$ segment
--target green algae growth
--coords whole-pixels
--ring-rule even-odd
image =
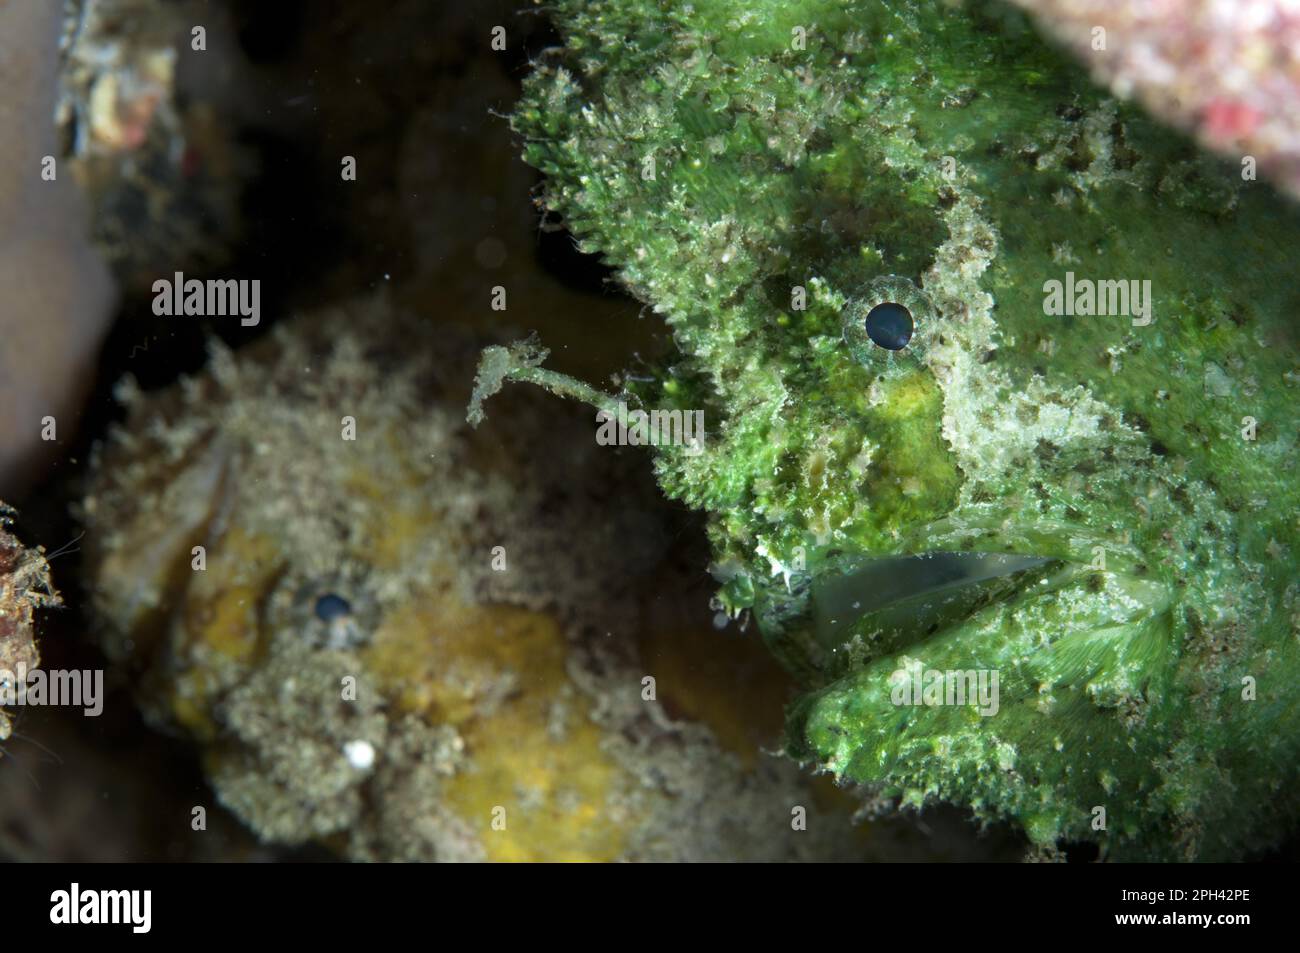
[[[1094,89],[1009,8],[945,3],[562,0],[551,5],[565,45],[541,56],[513,118],[528,160],[546,174],[545,203],[668,323],[677,351],[653,381],[622,397],[652,408],[703,409],[708,433],[702,453],[660,446],[654,460],[663,492],[707,513],[721,603],[731,614],[752,613],[770,647],[805,688],[787,713],[788,753],[890,804],[963,804],[982,820],[1013,819],[1042,851],[1089,839],[1110,859],[1211,859],[1237,856],[1275,841],[1297,814],[1300,586],[1297,582],[1297,290],[1292,262],[1300,214],[1268,188]],[[504,379],[527,379],[604,408],[615,399],[538,367],[545,354],[534,345],[487,354],[472,412]],[[903,351],[874,347],[857,330],[863,315],[886,301],[907,306],[916,330]],[[997,706],[951,693],[953,684],[989,687],[996,674]]]

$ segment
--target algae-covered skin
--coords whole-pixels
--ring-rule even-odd
[[[709,680],[708,652],[685,654],[702,636],[656,608],[644,579],[665,549],[664,528],[636,502],[634,457],[610,454],[590,440],[583,419],[556,415],[549,399],[525,392],[511,410],[518,428],[505,435],[472,434],[459,417],[480,343],[376,299],[281,323],[267,340],[235,354],[216,344],[207,372],[150,395],[125,380],[120,389],[128,416],[96,454],[83,510],[89,569],[106,651],[133,680],[150,721],[197,739],[217,796],[268,843],[320,842],[362,860],[564,860],[841,859],[886,855],[898,845],[851,835],[851,805],[814,786],[784,759],[760,756],[753,717],[729,694],[730,679]],[[780,669],[751,668],[752,691],[781,695]],[[780,723],[769,723],[759,740],[775,738]]]
[[[705,451],[657,448],[657,477],[668,495],[708,512],[723,605],[756,615],[765,640],[808,689],[787,714],[790,754],[890,802],[965,804],[981,819],[1013,818],[1040,849],[1094,840],[1108,859],[1232,857],[1274,841],[1296,816],[1298,635],[1296,290],[1292,261],[1300,219],[1275,193],[1099,92],[1037,37],[1021,14],[998,5],[944,3],[562,0],[550,6],[565,43],[541,58],[512,117],[529,161],[547,174],[545,202],[670,326],[680,356],[634,396],[647,407],[705,410]],[[606,406],[613,400],[545,371],[535,345],[486,354],[475,404],[513,377]],[[996,706],[899,691],[933,672],[998,676]],[[861,323],[875,305],[893,300],[911,309],[916,333],[900,352],[873,346]],[[983,583],[939,589],[938,564],[958,579]],[[1052,301],[1052,281],[1068,287],[1071,307]]]

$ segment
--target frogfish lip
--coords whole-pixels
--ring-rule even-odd
[[[789,590],[779,585],[762,595],[756,608],[759,626],[770,648],[796,676],[816,680],[837,667],[836,659],[856,634],[869,636],[871,656],[902,651],[963,620],[984,606],[1014,597],[1017,592],[1066,566],[1059,557],[1032,554],[936,550],[902,555],[839,554],[796,580]]]
[[[1024,582],[1025,574],[1055,562],[1049,557],[1001,553],[936,551],[910,555],[884,556],[854,560],[818,574],[812,583],[811,602],[815,640],[824,648],[832,651],[847,640],[854,626],[865,617],[872,616],[873,627],[886,634],[893,650],[970,614],[975,608],[1008,594]]]

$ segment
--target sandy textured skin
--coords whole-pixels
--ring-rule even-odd
[[[513,118],[529,161],[548,174],[547,203],[667,321],[681,355],[629,398],[653,408],[704,408],[709,427],[705,453],[656,450],[659,479],[667,494],[709,512],[722,605],[757,618],[769,646],[808,688],[788,713],[789,752],[886,803],[957,802],[984,818],[1013,818],[1047,855],[1068,841],[1095,840],[1106,858],[1224,858],[1269,844],[1296,818],[1297,529],[1296,290],[1289,253],[1300,236],[1296,211],[1269,189],[1096,91],[1009,7],[927,3],[558,3],[565,44],[540,62]],[[874,559],[938,552],[994,553],[1043,561],[960,606],[924,599],[900,616],[863,598],[830,605],[818,597]],[[999,673],[1001,702],[993,716],[968,705],[898,703],[891,678],[910,669]],[[1150,282],[1149,309],[1113,296],[1100,313],[1051,313],[1048,283],[1068,275],[1092,281]],[[486,355],[479,399],[508,379],[529,380],[597,404],[614,399],[544,372],[535,345]],[[900,353],[863,345],[857,324],[874,304],[907,299],[917,323],[912,343]]]

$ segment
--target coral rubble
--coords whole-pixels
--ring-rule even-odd
[[[12,512],[0,501],[0,679],[16,679],[21,672],[34,670],[39,662],[33,615],[35,609],[59,604],[59,596],[49,583],[47,563],[40,551],[27,550],[6,529]],[[10,716],[0,709],[0,743],[9,738],[13,729]],[[10,691],[15,689],[14,685],[3,686]]]
[[[145,289],[159,272],[224,264],[239,233],[238,195],[250,162],[236,144],[226,107],[218,100],[220,67],[204,71],[203,60],[225,53],[227,74],[237,69],[225,38],[230,28],[221,12],[191,4],[160,3],[156,0],[71,0],[65,5],[56,122],[62,141],[62,157],[88,197],[92,212],[91,235],[126,291]]]

